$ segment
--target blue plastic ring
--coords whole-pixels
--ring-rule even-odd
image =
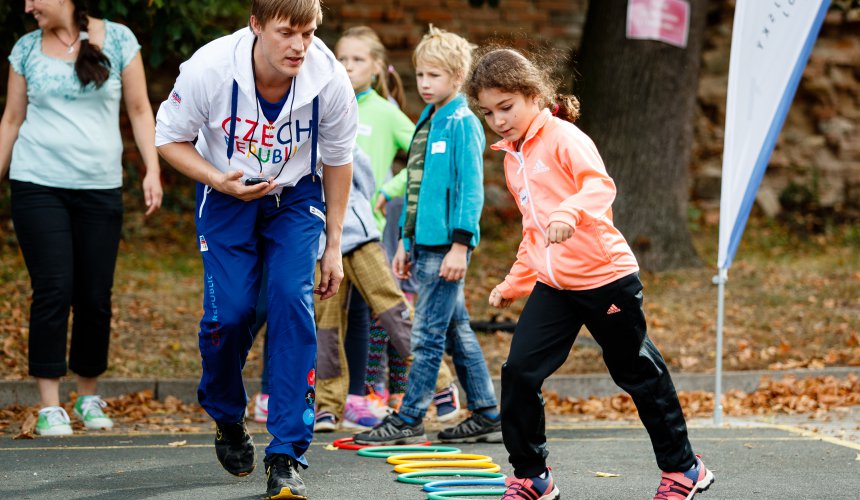
[[[503,478],[495,478],[493,479],[475,479],[453,480],[443,480],[430,482],[423,485],[423,490],[427,492],[450,491],[452,489],[444,487],[449,486],[505,486],[505,482]]]

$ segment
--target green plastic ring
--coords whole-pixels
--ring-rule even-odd
[[[461,453],[460,449],[454,447],[444,446],[375,446],[358,450],[358,455],[367,457],[382,458],[387,458],[394,455],[406,452],[432,452],[450,454]]]
[[[397,481],[409,484],[423,485],[433,481],[433,479],[420,479],[418,478],[447,477],[471,477],[494,478],[505,478],[505,474],[495,472],[491,472],[471,470],[441,470],[439,471],[424,471],[404,473],[397,476]]]
[[[502,495],[507,491],[504,489],[473,489],[467,490],[457,490],[441,492],[436,492],[428,493],[427,500],[445,500],[449,498],[479,496],[497,496]]]

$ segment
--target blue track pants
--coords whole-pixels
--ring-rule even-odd
[[[314,422],[316,338],[313,303],[314,269],[317,258],[319,236],[324,227],[324,208],[321,179],[309,174],[293,188],[285,188],[280,196],[267,196],[249,203],[218,192],[202,184],[197,187],[197,232],[204,268],[204,314],[200,322],[199,343],[203,368],[198,394],[200,404],[216,422],[233,423],[243,421],[247,400],[242,373],[253,339],[257,300],[261,284],[263,263],[268,267],[269,413],[267,427],[273,438],[265,454],[287,454],[305,464],[304,455],[311,442]]]

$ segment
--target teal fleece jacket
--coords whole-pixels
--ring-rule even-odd
[[[414,241],[404,240],[404,245],[408,250],[413,244],[433,246],[446,245],[455,242],[474,248],[478,245],[480,237],[479,222],[484,201],[483,184],[483,152],[485,145],[485,135],[480,121],[469,108],[463,95],[459,94],[453,100],[431,115],[434,106],[428,104],[419,119],[417,130],[427,119],[432,120],[428,138],[423,177],[420,188]],[[409,176],[405,169],[384,185],[381,190],[390,198],[404,195],[406,184],[400,176]],[[405,209],[400,218],[401,236],[406,214]]]

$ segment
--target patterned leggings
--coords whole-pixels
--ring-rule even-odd
[[[378,393],[383,392],[385,388],[386,358],[389,375],[387,387],[390,394],[405,393],[408,374],[408,366],[406,360],[391,346],[387,332],[380,326],[378,321],[374,321],[371,326],[366,383],[369,388]]]

